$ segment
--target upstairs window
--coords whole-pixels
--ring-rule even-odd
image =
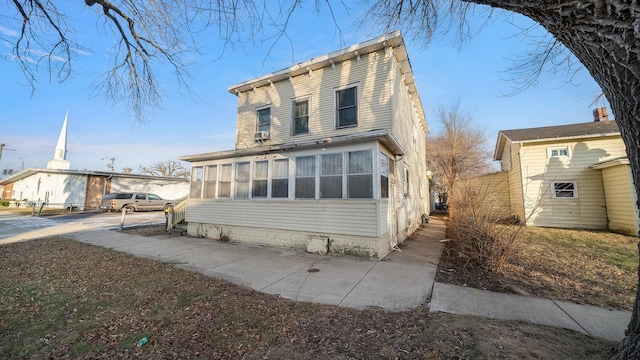
[[[571,147],[569,146],[563,146],[561,147],[551,147],[547,148],[548,158],[561,158],[570,157],[571,155]]]
[[[191,174],[191,176],[190,197],[195,198],[201,198],[202,182],[202,176],[203,168],[201,167],[193,167]]]
[[[344,89],[336,90],[336,128],[340,128],[356,126],[358,118],[357,99],[357,86],[352,86]]]
[[[257,110],[258,123],[257,124],[257,131],[270,133],[271,117],[271,107],[265,107],[267,108],[262,108]]]
[[[289,173],[288,169],[289,165],[289,159],[279,159],[273,161],[272,177],[271,194],[271,198],[288,198],[289,180]]]
[[[552,182],[552,198],[577,198],[577,186],[576,182]]]
[[[214,198],[215,196],[217,177],[217,165],[210,165],[206,167],[205,177],[205,181],[204,198]]]
[[[302,157],[296,157],[295,191],[295,198],[303,198],[314,199],[315,197],[316,160],[316,156],[304,156]]]
[[[309,133],[308,122],[309,124],[309,102],[308,98],[303,100],[293,100],[293,135],[304,134]]]
[[[369,149],[364,151],[348,152],[347,184],[347,198],[373,198],[373,178],[372,153]]]

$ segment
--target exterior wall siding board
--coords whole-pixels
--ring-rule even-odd
[[[389,57],[385,57],[384,52],[379,52],[360,57],[360,61],[353,59],[336,64],[335,69],[325,68],[313,71],[311,77],[304,75],[297,76],[288,81],[282,81],[247,92],[238,95],[237,135],[236,148],[240,149],[255,148],[263,145],[253,140],[257,122],[256,109],[265,106],[272,106],[271,139],[264,142],[267,146],[293,141],[300,141],[325,138],[330,136],[355,134],[377,129],[388,128],[391,122],[389,74],[391,63]],[[335,115],[334,89],[358,83],[358,126],[335,130]],[[309,96],[310,102],[309,134],[292,136],[292,100]]]
[[[224,201],[219,200],[213,201],[192,199],[189,204],[186,222],[207,223],[222,225],[244,226],[327,233],[341,233],[362,236],[381,236],[377,233],[379,216],[376,201],[305,201],[301,200],[291,201]]]
[[[524,144],[520,151],[521,155],[526,214],[532,214],[528,225],[578,228],[585,228],[602,229],[607,227],[604,193],[602,178],[598,171],[588,167],[607,158],[627,155],[624,146],[619,137],[607,137],[600,139],[591,139],[587,142],[580,141],[566,142],[553,142],[529,144]],[[556,199],[551,196],[551,181],[575,181],[577,185],[578,198],[574,199]],[[547,153],[547,147],[570,146],[572,155],[566,158],[548,158]]]
[[[524,206],[524,200],[522,172],[520,157],[519,144],[513,144],[509,142],[505,148],[509,147],[509,172],[508,170],[509,178],[509,190],[511,213],[523,221],[526,220]]]
[[[639,230],[637,227],[637,211],[634,211],[634,205],[631,186],[628,174],[629,172],[628,165],[621,165],[609,168],[602,169],[602,174],[605,191],[606,203],[607,208],[608,226],[611,230],[624,232],[633,235],[637,235]]]

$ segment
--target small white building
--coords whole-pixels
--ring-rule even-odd
[[[421,225],[422,215],[429,212],[429,189],[426,175],[425,138],[428,128],[407,52],[401,34],[397,31],[230,87],[228,91],[238,97],[236,146],[234,150],[182,156],[180,160],[192,162],[191,192],[186,212],[189,235],[247,243],[302,249],[319,253],[333,252],[381,259]]]

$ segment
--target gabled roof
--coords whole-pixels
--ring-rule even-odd
[[[507,130],[501,130],[498,135],[496,146],[494,153],[494,160],[501,160],[502,153],[507,140],[517,143],[534,142],[542,142],[556,140],[562,140],[584,138],[619,135],[620,133],[617,123],[614,121],[601,121],[594,122],[542,127]]]
[[[429,131],[426,121],[422,104],[416,85],[412,69],[401,32],[398,30],[361,43],[359,43],[337,51],[313,58],[284,69],[255,78],[243,82],[229,87],[228,91],[235,95],[261,87],[270,85],[277,82],[286,81],[293,77],[309,73],[322,68],[332,67],[340,63],[354,58],[385,49],[392,48],[395,56],[400,66],[400,72],[416,110],[425,127],[425,133]]]

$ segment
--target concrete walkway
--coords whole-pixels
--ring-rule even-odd
[[[441,241],[445,235],[445,222],[434,217],[430,223],[422,227],[401,246],[401,251],[392,253],[381,262],[342,256],[323,256],[290,250],[232,244],[202,238],[161,236],[147,237],[106,230],[91,230],[80,226],[73,228],[63,226],[41,229],[2,240],[0,244],[58,235],[65,236],[83,242],[163,262],[216,277],[266,293],[276,294],[289,299],[342,306],[359,309],[378,307],[391,311],[408,310],[430,302],[430,311],[473,315],[506,320],[518,320],[538,324],[569,329],[615,341],[621,340],[632,313],[625,311],[609,310],[592,306],[510,294],[498,293],[434,282],[437,267],[443,247]]]

